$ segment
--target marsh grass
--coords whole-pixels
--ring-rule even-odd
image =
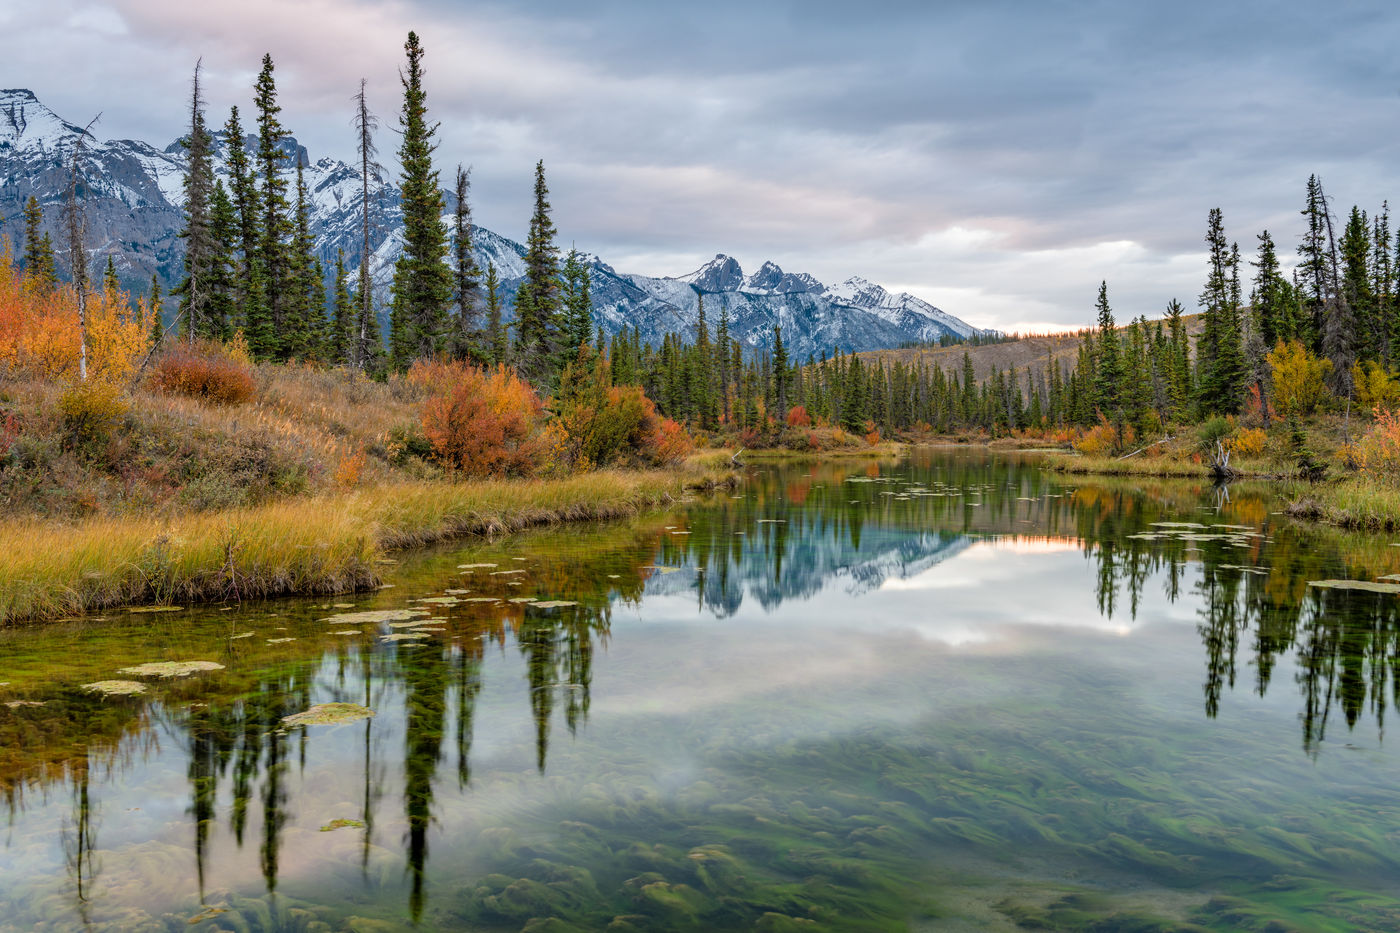
[[[1290,489],[1290,500],[1286,510],[1293,517],[1325,522],[1347,528],[1386,531],[1400,531],[1400,485],[1364,475],[1351,475],[1331,482],[1309,485],[1299,483]]]
[[[733,475],[695,467],[670,471],[588,473],[557,480],[447,482],[407,481],[235,509],[162,518],[98,517],[61,525],[31,519],[0,523],[0,626],[145,603],[177,603],[353,592],[378,585],[376,562],[387,550],[417,546],[461,536],[503,534],[538,525],[617,518],[679,498],[686,490],[727,484]]]

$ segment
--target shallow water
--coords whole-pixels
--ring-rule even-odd
[[[1400,596],[1307,585],[1325,579],[1374,580],[1400,571],[1400,550],[1387,540],[1295,525],[1266,488],[1055,477],[1030,458],[946,449],[917,451],[906,463],[762,466],[736,491],[614,526],[566,529],[403,556],[377,594],[107,617],[0,635],[0,704],[0,739],[0,789],[8,809],[0,855],[0,930],[386,930],[406,928],[496,930],[1392,930],[1400,928],[1400,796],[1395,749],[1383,742],[1400,671]],[[322,703],[357,704],[375,712],[346,722],[284,726],[282,719]],[[167,679],[119,672],[144,662],[202,660],[224,667]],[[140,680],[146,693],[108,696],[81,687],[100,680]],[[340,624],[330,616],[397,609],[389,618]]]

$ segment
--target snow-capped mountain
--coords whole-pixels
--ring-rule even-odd
[[[937,339],[944,334],[968,337],[977,329],[912,295],[891,293],[857,276],[830,287],[806,273],[788,273],[769,261],[747,277],[737,261],[721,254],[687,276],[659,277],[621,273],[595,256],[590,265],[596,319],[608,334],[636,326],[645,340],[657,344],[668,333],[694,333],[702,300],[712,329],[727,309],[732,335],[754,349],[770,346],[776,326],[794,359],[840,349],[861,351]],[[101,140],[52,112],[29,90],[0,90],[0,233],[19,246],[23,206],[31,195],[38,197],[56,244],[64,241],[58,229],[75,145],[82,141],[79,165],[85,196],[90,267],[100,268],[111,255],[126,286],[143,293],[154,273],[167,288],[180,278],[184,150],[179,140],[161,150],[136,140]],[[328,157],[314,159],[293,137],[285,141],[289,177],[300,163],[309,195],[312,230],[318,253],[328,271],[341,251],[348,269],[358,269],[361,246],[360,219],[361,175],[358,166]],[[388,172],[371,170],[370,186],[372,279],[383,288],[402,248],[402,213],[396,181]],[[477,225],[472,244],[479,265],[495,264],[508,304],[524,272],[524,246]],[[216,176],[228,184],[229,138],[216,132],[213,149]]]

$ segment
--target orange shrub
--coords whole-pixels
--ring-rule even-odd
[[[4,412],[0,419],[0,462],[9,456],[9,452],[20,432],[20,426],[18,421],[12,413]]]
[[[665,419],[647,440],[646,449],[656,464],[677,464],[694,452],[695,444],[682,425],[671,419]]]
[[[150,381],[151,387],[160,392],[190,396],[221,404],[234,404],[246,401],[254,395],[255,385],[250,367],[238,358],[237,352],[212,341],[197,341],[192,344],[181,342],[170,345],[157,361]]]
[[[341,456],[334,477],[336,484],[341,487],[350,488],[358,485],[367,460],[366,450],[362,448],[354,453]]]
[[[532,388],[504,365],[492,371],[457,362],[434,361],[415,364],[408,378],[425,386],[430,394],[423,406],[422,427],[438,458],[451,469],[475,476],[527,475],[537,470],[544,449],[538,434],[544,407]]]
[[[0,253],[0,368],[35,378],[77,380],[82,344],[76,292],[69,286],[51,288],[14,268],[8,249]],[[129,377],[149,347],[148,331],[140,312],[132,309],[127,295],[119,291],[93,290],[86,299],[87,340],[86,345],[88,378],[108,382],[119,382]]]
[[[1354,446],[1351,453],[1360,471],[1367,474],[1400,486],[1400,410],[1389,410],[1377,407],[1374,411],[1376,424]]]
[[[787,413],[786,422],[788,426],[795,427],[810,427],[813,422],[805,406],[798,405],[791,408]]]
[[[1090,456],[1104,456],[1112,453],[1119,449],[1120,441],[1118,429],[1100,412],[1100,423],[1088,430],[1077,440],[1072,443],[1073,448],[1083,454]],[[1134,443],[1136,435],[1132,427],[1124,425],[1120,444],[1124,446]]]
[[[881,436],[878,429],[873,429],[867,433],[864,438],[868,446],[875,446],[880,442]]]

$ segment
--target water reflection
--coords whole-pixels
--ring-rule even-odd
[[[1379,736],[1400,684],[1400,602],[1393,595],[1308,587],[1310,579],[1378,577],[1396,571],[1400,552],[1386,542],[1296,526],[1270,514],[1270,490],[1243,488],[1226,495],[1201,484],[1069,481],[1043,472],[1032,459],[926,453],[898,469],[860,464],[757,469],[736,494],[627,525],[515,539],[505,545],[407,557],[390,589],[355,608],[430,605],[434,616],[413,639],[388,641],[404,627],[368,626],[357,636],[334,635],[325,604],[281,603],[137,626],[120,621],[4,635],[13,671],[5,699],[32,704],[0,709],[0,782],[14,827],[28,809],[53,809],[61,787],[69,800],[58,827],[71,914],[83,923],[111,922],[111,908],[93,897],[104,885],[102,788],[126,773],[141,775],[165,754],[155,736],[173,738],[188,796],[186,837],[198,907],[249,889],[233,874],[231,853],[254,850],[271,929],[284,909],[325,909],[327,924],[344,918],[301,886],[288,894],[282,881],[299,875],[309,846],[297,817],[344,803],[348,826],[327,832],[353,835],[358,889],[395,890],[393,875],[380,869],[385,845],[398,847],[404,915],[423,921],[431,893],[430,856],[460,823],[460,802],[471,795],[477,728],[514,718],[498,699],[488,720],[479,712],[489,686],[530,714],[529,773],[549,776],[551,743],[577,736],[590,717],[595,662],[621,609],[642,617],[661,601],[686,600],[708,618],[758,620],[785,605],[808,607],[814,620],[862,611],[873,617],[899,584],[924,578],[978,546],[1046,542],[1078,548],[1090,564],[1080,581],[1103,619],[1124,619],[1180,603],[1194,611],[1201,649],[1204,715],[1214,720],[1238,681],[1262,698],[1280,669],[1291,671],[1300,693],[1302,747],[1317,756],[1337,715],[1350,731],[1370,717]],[[77,687],[125,665],[163,656],[218,659],[227,671],[158,685],[145,697],[99,699]],[[286,729],[282,718],[329,700],[361,703],[380,714],[351,726]],[[330,761],[356,763],[354,775],[326,773]],[[554,608],[532,608],[528,599],[567,602]],[[499,774],[512,766],[498,754],[491,765]],[[522,698],[499,681],[515,676]]]

